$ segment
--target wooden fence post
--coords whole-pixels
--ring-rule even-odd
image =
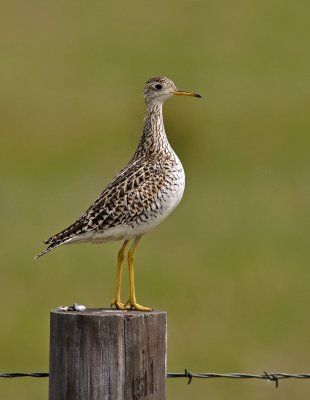
[[[148,312],[122,311],[110,309],[87,309],[82,312],[67,312],[55,310],[51,311],[50,340],[50,359],[49,400],[165,400],[166,363],[166,313],[157,311]]]

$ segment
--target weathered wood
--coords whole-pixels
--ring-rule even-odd
[[[166,363],[166,312],[149,312],[121,311],[109,309],[88,309],[83,312],[65,312],[54,310],[51,313],[50,342],[50,369],[49,400],[165,400]]]

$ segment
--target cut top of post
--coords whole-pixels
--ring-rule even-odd
[[[87,308],[83,311],[76,311],[70,310],[66,311],[59,309],[55,309],[51,310],[51,314],[64,314],[73,315],[96,316],[114,316],[119,315],[124,316],[128,316],[151,315],[166,315],[166,311],[150,311],[144,312],[132,310],[121,310],[110,308]]]

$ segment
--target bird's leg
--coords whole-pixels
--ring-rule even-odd
[[[139,305],[136,301],[135,291],[134,278],[134,258],[137,247],[141,238],[141,236],[135,239],[133,244],[128,253],[128,267],[129,271],[130,291],[130,297],[129,301],[126,302],[125,306],[125,308],[128,304],[130,309],[133,309],[139,311],[151,311],[151,309],[150,308]]]
[[[121,289],[122,269],[122,268],[124,257],[125,250],[129,242],[129,240],[125,240],[118,254],[118,258],[117,277],[116,288],[115,292],[115,296],[112,302],[111,306],[114,305],[117,309],[121,309],[121,310],[125,309],[125,307],[123,303],[122,304],[120,299]]]

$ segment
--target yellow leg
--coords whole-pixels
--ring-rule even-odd
[[[114,305],[117,309],[121,309],[121,310],[125,309],[125,307],[123,303],[122,304],[120,299],[121,289],[122,269],[122,268],[124,257],[125,250],[129,242],[129,240],[125,240],[118,254],[118,259],[117,278],[115,296],[112,302],[111,306]]]
[[[151,311],[151,308],[146,307],[139,305],[136,301],[135,291],[134,276],[134,258],[137,247],[141,238],[141,236],[135,239],[133,244],[128,253],[128,266],[129,270],[130,292],[130,299],[125,305],[129,304],[130,308],[139,311]]]

